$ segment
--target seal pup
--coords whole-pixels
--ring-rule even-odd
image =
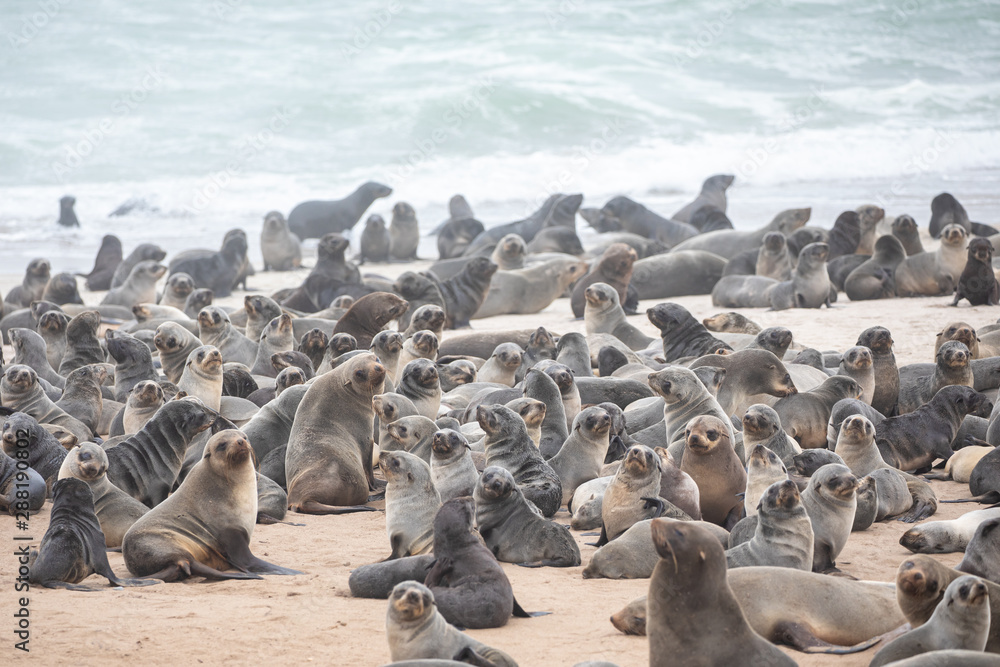
[[[827,427],[833,406],[839,401],[846,398],[859,399],[863,392],[861,385],[849,376],[837,375],[829,378],[813,389],[781,398],[774,404],[774,410],[779,416],[783,428],[803,449],[814,448],[824,448],[827,444]]]
[[[773,310],[781,310],[791,308],[818,308],[824,305],[830,307],[831,297],[831,286],[826,264],[830,247],[825,243],[811,243],[803,248],[798,257],[796,268],[791,280],[780,282],[767,290],[767,297]]]
[[[36,328],[37,333],[45,340],[45,355],[52,369],[58,369],[60,365],[67,348],[66,328],[71,318],[67,315],[59,311],[50,311],[40,315]]]
[[[951,294],[955,288],[966,264],[965,246],[968,235],[967,231],[958,225],[949,225],[942,230],[940,247],[933,253],[923,253],[904,259],[895,269],[896,294],[901,297],[932,296]]]
[[[703,415],[690,420],[685,429],[685,448],[680,469],[691,476],[698,485],[703,519],[729,529],[738,521],[742,513],[742,494],[746,488],[747,475],[731,443],[727,423],[712,415]]]
[[[703,183],[699,195],[691,202],[680,209],[671,216],[672,220],[689,223],[696,212],[707,206],[715,208],[724,213],[727,208],[726,190],[733,184],[735,176],[728,174],[717,174],[706,179]],[[700,231],[705,231],[699,228]]]
[[[656,452],[643,445],[634,445],[628,450],[624,459],[604,492],[601,507],[602,532],[596,546],[601,546],[617,538],[638,522],[660,516],[665,508],[665,503],[659,499],[661,478],[662,460]]]
[[[435,562],[425,576],[424,584],[434,593],[439,612],[450,623],[472,629],[503,627],[511,615],[528,616],[516,602],[510,582],[494,556],[483,544],[474,526],[475,508],[472,497],[455,497],[445,502],[435,516],[433,524]]]
[[[121,435],[129,435],[139,432],[143,427],[165,403],[165,398],[162,387],[156,382],[151,380],[146,380],[135,385],[129,395],[125,407],[119,412],[120,418],[116,416],[108,435],[112,436]]]
[[[43,293],[42,299],[59,305],[72,304],[84,304],[83,300],[79,293],[76,279],[73,274],[63,272],[52,276],[48,282]]]
[[[756,444],[751,448],[747,461],[747,484],[744,496],[744,503],[746,518],[756,515],[758,505],[765,492],[774,484],[788,479],[787,468],[778,456],[771,450],[763,444]]]
[[[359,349],[368,349],[374,336],[378,334],[388,323],[399,318],[408,309],[409,305],[406,301],[394,294],[383,292],[376,292],[364,296],[358,299],[337,322],[333,330],[333,334],[342,333],[347,333],[355,337]]]
[[[500,405],[489,406],[480,405],[476,412],[476,419],[485,433],[486,465],[502,467],[510,472],[518,487],[519,493],[536,506],[543,516],[550,517],[555,514],[562,502],[562,490],[560,478],[548,463],[544,461],[528,435],[526,426],[522,418],[511,409]]]
[[[677,303],[662,303],[646,310],[649,321],[659,330],[663,344],[664,360],[669,363],[684,357],[698,357],[723,351],[733,351],[729,345],[710,334],[700,322],[695,319],[687,309]]]
[[[158,300],[158,305],[173,307],[179,310],[183,311],[188,297],[194,290],[196,286],[192,277],[185,273],[175,273],[168,278],[163,291]]]
[[[719,403],[694,372],[681,366],[671,366],[647,375],[647,383],[663,401],[663,415],[666,434],[666,442],[670,443],[683,438],[684,430],[690,420],[701,415],[713,415],[725,421],[728,417]],[[733,436],[731,426],[727,432],[731,440]]]
[[[412,206],[405,202],[397,202],[392,209],[392,216],[389,227],[390,245],[390,254],[393,260],[402,261],[417,259],[416,253],[419,242],[419,226],[415,211]]]
[[[258,344],[248,338],[233,326],[228,315],[220,306],[207,306],[199,312],[197,317],[199,328],[199,337],[203,344],[215,346],[221,353],[224,361],[241,363],[248,368],[252,367],[257,356]]]
[[[601,209],[602,216],[612,224],[616,223],[620,229],[651,238],[655,238],[669,247],[676,246],[685,240],[698,235],[699,230],[689,224],[665,218],[652,211],[643,205],[625,196],[617,196],[608,201]]]
[[[30,467],[22,465],[19,470],[18,462],[0,448],[0,510],[15,516],[20,512],[36,512],[43,507],[47,492],[46,483],[39,473]]]
[[[251,374],[268,377],[275,377],[277,372],[271,362],[272,355],[293,350],[295,345],[292,321],[291,316],[285,312],[270,321],[259,335],[256,359],[250,369]]]
[[[167,253],[160,247],[154,244],[143,243],[135,247],[131,253],[116,266],[110,285],[112,289],[121,286],[128,278],[132,270],[139,262],[146,261],[160,262],[166,257]]]
[[[435,334],[439,340],[443,337],[444,325],[446,317],[444,309],[440,306],[436,304],[425,304],[420,306],[413,311],[409,324],[402,333],[405,338],[409,338],[419,331],[429,331]]]
[[[801,501],[797,485],[793,480],[785,479],[769,486],[761,498],[756,514],[758,519],[754,535],[750,541],[733,547],[726,552],[727,564],[729,568],[767,565],[811,571],[813,563],[813,532],[810,519]]]
[[[608,449],[611,425],[611,416],[602,407],[592,406],[581,411],[574,420],[569,436],[557,454],[547,462],[560,478],[562,487],[562,503],[566,504],[571,500],[578,485],[598,477]]]
[[[857,503],[856,492],[860,482],[846,465],[834,464],[827,464],[818,469],[810,479],[808,486],[801,494],[802,503],[808,514],[812,525],[814,537],[814,549],[812,565],[812,572],[823,573],[835,570],[836,559],[845,546],[852,530]]]
[[[494,667],[517,667],[517,663],[504,652],[481,643],[449,624],[437,609],[434,595],[428,587],[416,581],[405,581],[396,585],[390,594],[386,622],[386,636],[393,662],[406,664],[410,662],[436,664],[473,664]]]
[[[373,450],[372,427],[374,416],[371,398],[382,390],[386,371],[373,354],[362,353],[316,379],[308,387],[298,406],[289,436],[285,464],[290,509],[303,513],[332,514],[363,510],[357,507],[367,501],[369,492],[374,486],[372,468]],[[327,408],[332,401],[344,408],[333,415]]]
[[[446,319],[445,328],[452,329],[470,326],[470,318],[478,311],[485,301],[491,280],[498,266],[486,257],[472,257],[459,274],[440,283],[439,288],[445,302]]]
[[[10,457],[20,456],[17,460],[23,461],[43,479],[49,490],[56,480],[62,463],[66,456],[66,450],[56,438],[38,424],[34,418],[27,414],[16,411],[5,419],[2,428],[2,450]],[[27,458],[18,453],[26,450]],[[27,447],[22,446],[27,439]]]
[[[986,648],[991,623],[990,600],[986,585],[977,577],[967,575],[959,577],[950,583],[945,591],[943,599],[927,622],[888,643],[876,653],[870,665],[880,667],[919,654],[937,650],[958,649],[982,651]]]
[[[944,386],[957,385],[974,387],[974,377],[971,365],[971,352],[964,343],[954,340],[942,344],[935,353],[935,365],[932,374],[913,376],[908,373],[901,375],[901,384],[898,410],[900,415],[907,414],[930,401]],[[911,369],[904,367],[904,372]]]
[[[343,232],[352,228],[376,199],[387,197],[392,194],[392,188],[375,182],[366,182],[345,198],[338,200],[313,200],[302,202],[293,208],[288,217],[288,228],[301,239],[318,238],[330,232]]]
[[[968,232],[972,232],[972,224],[964,208],[952,194],[946,192],[933,197],[931,204],[931,217],[928,227],[928,231],[933,239],[944,235],[944,230],[950,225],[956,225]]]
[[[378,262],[388,262],[390,253],[391,238],[383,217],[377,214],[372,214],[367,218],[360,240],[360,252],[358,258],[359,264],[363,264],[367,260]]]
[[[110,549],[120,547],[125,533],[139,518],[149,511],[147,507],[115,486],[107,479],[108,457],[101,447],[93,443],[85,442],[69,451],[59,471],[59,479],[74,477],[87,483],[93,493],[94,508],[106,546]]]
[[[977,527],[974,535],[966,547],[964,556],[955,569],[991,581],[996,584],[1000,584],[1000,564],[995,557],[1000,550],[1000,517],[984,521]]]
[[[628,290],[638,255],[634,249],[623,243],[616,243],[609,246],[591,268],[589,272],[574,285],[570,303],[575,317],[579,318],[584,316],[586,301],[585,296],[587,288],[594,283],[600,282],[609,285],[617,292],[620,304],[628,304],[632,306],[631,311],[635,312],[635,304],[629,304]]]
[[[386,528],[392,550],[387,560],[428,553],[432,549],[434,519],[441,504],[441,499],[433,483],[429,466],[423,459],[403,451],[382,451],[379,460],[379,465],[387,480],[385,495],[386,509]]]
[[[892,235],[899,240],[906,252],[907,257],[924,252],[915,220],[909,214],[901,214],[894,219],[891,226],[891,231]]]
[[[104,236],[96,256],[94,266],[89,274],[77,274],[86,279],[87,289],[91,291],[102,291],[110,289],[112,276],[123,258],[122,243],[118,237],[109,234]]]
[[[0,401],[5,407],[28,414],[40,423],[60,426],[70,432],[80,441],[90,440],[93,434],[83,422],[68,414],[48,397],[39,383],[37,375],[33,369],[24,365],[9,365],[0,379]]]
[[[752,335],[756,335],[762,331],[762,327],[758,324],[750,320],[745,316],[736,312],[728,312],[724,313],[719,313],[708,318],[703,319],[702,323],[708,331],[726,333],[740,333]]]
[[[584,317],[587,334],[606,333],[613,335],[633,350],[643,350],[656,339],[648,336],[626,320],[625,313],[620,304],[617,291],[606,283],[596,282],[585,289],[585,306]]]
[[[58,368],[58,374],[64,377],[79,367],[105,361],[105,355],[97,336],[101,318],[99,313],[95,310],[88,310],[80,313],[72,318],[66,326],[66,350]]]
[[[61,389],[65,387],[66,379],[58,374],[51,366],[45,352],[45,340],[36,332],[29,329],[18,327],[12,327],[8,331],[11,346],[14,350],[13,364],[29,366],[35,370],[39,378],[48,382],[53,386]]]
[[[509,234],[501,238],[490,257],[491,261],[497,264],[499,270],[506,271],[520,269],[524,267],[524,259],[527,252],[524,239],[520,236],[516,234]]]
[[[545,404],[546,410],[541,427],[540,439],[538,449],[543,458],[550,458],[558,452],[568,436],[568,425],[560,391],[554,380],[545,372],[537,368],[531,368],[525,375],[523,392],[525,396],[538,400]]]
[[[245,291],[247,276],[254,272],[247,258],[248,243],[245,232],[241,229],[233,229],[226,232],[219,251],[204,249],[191,249],[174,256],[169,265],[170,273],[184,272],[190,275],[198,287],[211,289],[218,297],[228,297],[241,282]]]
[[[419,414],[430,419],[436,418],[441,402],[441,388],[435,363],[427,359],[415,359],[407,364],[401,371],[396,392],[412,401]]]
[[[174,493],[135,522],[124,536],[122,550],[126,565],[135,576],[173,581],[188,576],[201,576],[213,579],[259,579],[261,574],[293,575],[299,572],[265,562],[252,554],[249,546],[257,516],[257,482],[250,443],[240,430],[226,429],[212,436],[205,447],[203,458],[194,466]],[[235,568],[239,572],[226,572],[230,568]]]
[[[168,381],[175,383],[179,381],[187,364],[187,360],[191,352],[202,346],[202,342],[188,330],[174,322],[164,322],[157,327],[153,342],[158,352],[162,371]]]
[[[910,529],[900,538],[899,543],[913,553],[951,553],[965,551],[969,543],[974,537],[978,528],[982,523],[1000,517],[1000,508],[993,508],[969,512],[954,520],[927,522]]]
[[[890,331],[884,327],[876,326],[867,329],[860,334],[855,345],[868,347],[872,354],[875,381],[875,385],[870,406],[885,416],[892,416],[897,413],[898,399],[900,385],[898,369],[892,347],[894,343]]]
[[[858,398],[869,406],[874,395],[875,385],[875,378],[873,360],[871,350],[862,346],[854,346],[845,351],[837,370],[837,375],[852,377],[861,387],[862,393]]]
[[[150,349],[146,344],[129,334],[110,329],[105,333],[106,344],[110,357],[115,360],[114,377],[114,399],[121,403],[125,402],[131,389],[139,382],[144,380],[157,379],[158,375],[154,367]]]
[[[440,260],[462,257],[472,242],[485,231],[483,224],[471,216],[471,210],[470,215],[452,219],[445,223],[438,234],[437,244]]]
[[[204,308],[212,304],[214,293],[212,290],[205,288],[196,288],[186,299],[183,310],[189,318],[196,319],[199,312]]]
[[[473,496],[476,508],[476,522],[487,547],[492,551],[498,560],[529,566],[573,567],[580,565],[581,559],[578,546],[566,527],[539,516],[537,509],[525,497],[509,471],[499,466],[488,465],[477,483]]]
[[[761,276],[780,281],[791,280],[793,272],[793,263],[789,254],[785,236],[779,232],[769,232],[764,236],[763,241],[756,255],[755,274]]]
[[[69,414],[74,415],[95,434],[105,432],[100,428],[103,422],[108,421],[108,415],[104,415],[104,404],[101,388],[107,377],[107,370],[104,366],[95,364],[76,369],[67,376],[61,399],[55,405]]]
[[[443,503],[462,496],[472,496],[479,474],[472,460],[467,439],[461,432],[450,429],[441,429],[433,435],[430,465],[431,477]]]
[[[660,558],[650,579],[646,628],[650,646],[650,667],[683,664],[796,665],[794,661],[769,642],[756,633],[748,622],[727,580],[726,561],[722,546],[708,530],[689,522],[655,519],[651,526],[652,539]],[[727,641],[719,641],[718,637],[726,637]]]
[[[48,526],[33,560],[29,565],[29,582],[49,588],[64,588],[87,591],[95,589],[76,585],[95,572],[104,577],[114,586],[148,586],[159,582],[121,579],[116,576],[107,560],[103,536],[94,508],[93,494],[87,484],[80,479],[68,478],[57,481],[53,487],[53,503]]]
[[[414,415],[400,418],[386,426],[386,439],[379,441],[383,451],[405,451],[415,456],[430,464],[433,437],[438,428],[437,424],[428,418],[421,415]]]
[[[30,260],[25,270],[25,274],[21,284],[12,288],[3,299],[6,304],[19,308],[26,308],[30,306],[31,302],[41,300],[42,296],[51,276],[51,266],[49,261],[43,257]]]
[[[969,241],[967,263],[958,281],[952,306],[956,306],[964,297],[972,306],[987,305],[1000,305],[1000,286],[997,282],[992,266],[994,247],[988,239],[976,238]]]
[[[503,343],[496,348],[485,364],[478,369],[476,381],[502,384],[513,387],[516,381],[516,374],[523,362],[524,356],[524,350],[515,343]]]
[[[223,360],[221,352],[214,345],[204,345],[197,348],[190,353],[183,372],[177,383],[178,388],[190,396],[198,397],[209,409],[217,411],[221,410],[221,403],[223,383]]]
[[[123,283],[117,287],[113,287],[104,297],[101,302],[102,305],[117,305],[129,308],[138,303],[148,303],[156,301],[156,283],[167,271],[167,267],[152,260],[144,260],[134,266]]]
[[[907,256],[899,240],[892,236],[882,236],[875,242],[874,254],[851,271],[845,279],[843,288],[849,299],[855,301],[889,298],[896,296],[895,271]]]
[[[301,267],[302,258],[301,243],[299,237],[292,233],[282,213],[278,211],[270,211],[265,215],[260,238],[261,249],[264,265],[264,270],[286,271]]]
[[[762,445],[779,459],[785,468],[793,466],[796,455],[802,454],[802,449],[797,441],[785,432],[779,414],[772,408],[764,404],[754,404],[749,407],[742,418],[743,436],[743,452],[752,452],[758,445]],[[747,496],[747,514],[752,514],[749,510],[750,497]]]

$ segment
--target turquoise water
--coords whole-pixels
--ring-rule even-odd
[[[624,192],[667,215],[691,198],[706,175],[736,173],[729,214],[737,226],[755,227],[783,207],[812,205],[816,224],[829,225],[839,211],[867,202],[882,203],[890,214],[909,212],[925,225],[931,197],[945,189],[957,195],[974,219],[1000,224],[1000,3],[978,1],[810,2],[787,0],[475,2],[384,0],[373,2],[222,0],[199,2],[7,0],[0,7],[0,260],[19,272],[26,258],[45,253],[61,269],[86,268],[103,233],[118,233],[126,245],[154,239],[172,251],[194,245],[216,247],[228,227],[244,226],[254,244],[264,213],[312,198],[340,198],[366,179],[386,182],[396,193],[372,209],[386,214],[397,199],[409,201],[428,230],[444,217],[447,199],[461,191],[487,225],[522,217],[552,191],[583,192],[590,207]],[[55,226],[60,195],[76,195],[82,231]],[[108,220],[107,214],[129,197],[144,197],[160,212]]]

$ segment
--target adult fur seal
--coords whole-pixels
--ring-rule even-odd
[[[661,559],[654,568],[649,587],[647,629],[651,667],[663,667],[674,664],[796,665],[794,661],[769,642],[756,633],[748,622],[727,580],[725,557],[721,543],[705,529],[686,522],[658,519],[652,523],[652,539]]]
[[[383,292],[378,292],[364,296],[357,300],[339,320],[332,333],[347,333],[354,336],[360,349],[368,349],[374,336],[380,332],[387,323],[398,318],[408,309],[408,303],[394,294]]]
[[[774,410],[778,413],[783,429],[804,448],[821,448],[827,445],[827,426],[833,406],[839,401],[846,398],[861,398],[863,391],[861,385],[850,377],[839,375],[829,378],[817,387],[779,399],[774,405]]]
[[[928,225],[928,231],[933,239],[943,236],[944,229],[949,225],[953,224],[961,227],[967,232],[972,232],[972,227],[968,215],[964,208],[952,194],[945,192],[934,197],[931,203],[931,219]]]
[[[300,267],[302,258],[301,243],[299,237],[292,233],[282,213],[278,211],[271,211],[265,214],[260,240],[265,271],[270,270],[285,271]]]
[[[288,217],[288,228],[301,239],[318,238],[330,232],[343,232],[352,228],[376,199],[389,196],[393,191],[390,187],[374,182],[367,182],[356,189],[352,194],[341,200],[313,200],[300,203],[293,208]]]
[[[419,664],[444,665],[465,663],[493,667],[517,667],[517,663],[504,652],[481,643],[456,629],[445,620],[436,607],[434,594],[426,586],[415,581],[404,581],[394,587],[389,599],[386,623],[386,636],[394,664]]]
[[[74,477],[87,483],[93,493],[93,500],[96,514],[107,548],[120,548],[125,533],[139,518],[148,512],[149,508],[114,485],[108,480],[106,474],[109,463],[107,455],[99,445],[87,442],[73,448],[65,458],[59,472],[59,478]]]
[[[94,509],[93,493],[85,482],[74,478],[59,480],[53,487],[53,504],[47,529],[41,541],[37,554],[30,566],[29,582],[49,588],[66,588],[74,590],[94,590],[88,587],[77,585],[91,574],[96,573],[108,579],[111,584],[117,586],[148,586],[159,582],[120,579],[114,574],[107,559],[103,537]]]
[[[754,231],[719,230],[702,234],[687,240],[672,249],[672,253],[682,250],[698,250],[707,251],[728,260],[746,248],[759,246],[766,233],[776,231],[781,232],[787,237],[807,222],[811,215],[811,208],[791,209],[778,213],[770,223]]]
[[[363,353],[314,380],[299,403],[289,437],[285,461],[289,506],[295,511],[306,513],[339,513],[358,510],[353,507],[365,503],[374,481],[371,468],[373,454],[372,425],[374,417],[371,398],[382,391],[386,371],[373,354]],[[334,415],[328,408],[332,403],[341,407]]]
[[[572,567],[581,564],[579,548],[566,527],[540,517],[523,494],[509,471],[498,466],[492,465],[485,469],[474,491],[477,525],[487,547],[491,549],[498,560],[532,566]]]
[[[966,575],[953,580],[944,592],[944,597],[927,622],[888,643],[876,653],[871,663],[871,667],[881,667],[924,652],[951,649],[962,649],[976,651],[983,651],[987,644],[991,622],[990,599],[986,584],[977,577]]]
[[[439,612],[450,623],[473,629],[501,627],[506,624],[512,613],[521,616],[526,615],[515,601],[511,584],[493,554],[483,544],[474,528],[475,506],[471,497],[457,497],[443,504],[434,519],[433,525],[435,561],[424,581],[435,597]]]
[[[708,251],[692,249],[690,250],[675,250],[668,253],[656,255],[635,262],[630,285],[634,288],[637,299],[657,299],[699,294],[710,294],[723,275],[727,263],[726,259]]]
[[[959,279],[952,305],[956,306],[964,297],[972,306],[985,305],[1000,305],[1000,290],[992,266],[994,247],[988,239],[976,238],[969,241],[967,263]]]
[[[675,246],[685,240],[698,235],[698,229],[686,223],[665,218],[648,209],[647,207],[624,196],[617,196],[608,201],[601,210],[602,217],[624,231],[659,240],[670,247]]]
[[[882,236],[875,242],[873,255],[852,271],[844,281],[844,290],[850,300],[855,301],[890,298],[896,295],[895,270],[906,257],[903,245],[893,236]]]
[[[581,276],[586,269],[586,263],[572,256],[556,257],[556,258],[518,270],[506,271],[496,271],[490,280],[488,290],[482,304],[472,317],[481,318],[504,314],[528,314],[538,312],[546,308],[565,292],[568,287]]]
[[[133,524],[124,537],[122,550],[127,568],[136,575],[170,581],[193,575],[216,579],[258,579],[260,574],[300,574],[295,571],[265,562],[252,554],[249,546],[257,516],[257,483],[250,444],[241,431],[228,429],[213,435],[206,445],[203,456],[172,495]],[[240,572],[224,572],[233,567]]]
[[[156,302],[156,282],[167,272],[167,267],[150,260],[146,260],[138,263],[134,266],[125,281],[119,287],[114,287],[106,294],[101,303],[105,305],[118,305],[131,308],[134,304]]]
[[[527,433],[524,421],[513,410],[501,405],[488,406],[480,405],[476,413],[477,421],[486,434],[485,447],[488,466],[500,466],[510,472],[518,487],[518,493],[536,505],[543,516],[552,517],[562,503],[562,491],[560,478],[547,462],[543,460]]]
[[[628,302],[627,294],[635,263],[638,259],[638,255],[634,249],[623,243],[615,243],[607,248],[588,273],[574,287],[571,297],[571,307],[575,317],[583,317],[585,309],[585,293],[587,288],[594,283],[599,282],[608,284],[618,292],[619,301],[623,304]]]
[[[94,266],[89,274],[79,274],[86,279],[87,289],[91,291],[101,291],[110,289],[112,276],[123,258],[122,244],[119,238],[110,234],[104,236],[96,256]]]

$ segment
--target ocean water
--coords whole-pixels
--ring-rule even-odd
[[[173,252],[189,247],[217,247],[227,229],[240,226],[249,232],[252,259],[259,264],[258,236],[264,214],[273,208],[286,213],[302,199],[340,199],[366,180],[382,181],[396,191],[370,209],[387,217],[394,201],[409,201],[427,231],[445,217],[448,198],[462,192],[487,226],[524,217],[552,192],[582,192],[587,206],[599,206],[616,194],[626,194],[667,215],[686,203],[712,173],[734,173],[728,214],[737,227],[755,228],[786,207],[813,206],[813,224],[829,226],[840,211],[873,201],[894,215],[907,211],[925,226],[931,197],[946,189],[959,197],[974,220],[1000,224],[1000,5],[994,0],[479,0],[386,0],[350,2],[235,0],[4,0],[0,10],[0,272],[20,272],[28,258],[47,255],[57,270],[88,270],[102,234],[117,233],[127,246],[153,240]],[[74,194],[82,229],[68,230],[56,226],[59,196]],[[107,217],[119,204],[137,196],[157,210],[119,218]],[[426,238],[420,254],[434,257],[434,239]]]

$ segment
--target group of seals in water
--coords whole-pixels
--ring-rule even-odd
[[[3,327],[15,355],[0,379],[4,457],[0,462],[0,499],[17,514],[18,448],[27,441],[27,512],[53,497],[50,527],[37,552],[33,582],[77,587],[94,571],[120,586],[187,578],[246,579],[300,572],[254,556],[254,525],[285,520],[285,512],[340,515],[386,508],[380,562],[357,566],[350,579],[352,595],[388,599],[387,636],[393,660],[515,664],[513,658],[457,629],[495,628],[525,617],[503,563],[529,567],[583,567],[583,578],[649,578],[649,599],[611,620],[628,633],[650,626],[650,661],[791,664],[775,643],[809,651],[862,651],[913,616],[895,595],[917,595],[916,574],[896,589],[834,577],[852,534],[883,520],[921,521],[936,513],[939,500],[923,475],[947,460],[945,475],[982,503],[1000,500],[993,399],[1000,384],[992,330],[955,322],[938,336],[933,363],[897,366],[889,328],[871,327],[846,351],[805,349],[784,326],[761,327],[741,314],[725,313],[700,321],[678,302],[650,303],[636,322],[639,300],[684,293],[761,288],[769,308],[827,305],[839,291],[832,264],[851,266],[844,285],[886,284],[883,268],[897,258],[891,282],[921,281],[958,263],[941,249],[921,263],[904,215],[880,238],[881,208],[864,206],[840,216],[830,233],[806,226],[809,209],[786,210],[757,232],[734,231],[725,213],[730,176],[715,176],[691,204],[669,219],[630,199],[618,196],[601,208],[581,212],[579,195],[555,195],[526,219],[486,230],[458,198],[439,234],[443,260],[429,270],[390,279],[363,273],[346,255],[346,233],[389,188],[370,183],[340,202],[306,202],[288,216],[268,212],[261,242],[267,270],[300,268],[302,238],[320,238],[316,267],[302,285],[277,295],[248,295],[240,310],[210,303],[252,276],[243,232],[228,234],[220,251],[192,250],[174,257],[161,295],[155,290],[167,271],[163,249],[142,245],[123,260],[120,245],[107,236],[87,281],[107,280],[110,296],[98,306],[44,298],[67,292],[44,259],[34,260],[7,302],[15,307]],[[955,610],[923,609],[919,628],[879,645],[878,664],[914,654],[914,647],[971,651],[994,650],[988,615],[996,582],[1000,515],[989,509],[900,531],[902,546],[919,553],[966,552],[954,577],[937,576],[938,597]],[[415,209],[398,201],[389,226],[374,214],[365,225],[360,261],[413,260],[419,240]],[[585,333],[536,329],[450,332],[487,313],[525,312],[566,296]],[[977,238],[950,286],[971,303],[995,302],[996,288],[983,273],[993,255]],[[573,218],[578,211],[606,236],[583,258]],[[945,246],[971,234],[953,212],[939,230]],[[119,548],[133,580],[117,577],[102,557],[104,548]],[[588,554],[575,530],[593,530],[599,549]],[[752,260],[755,282],[736,270]]]

